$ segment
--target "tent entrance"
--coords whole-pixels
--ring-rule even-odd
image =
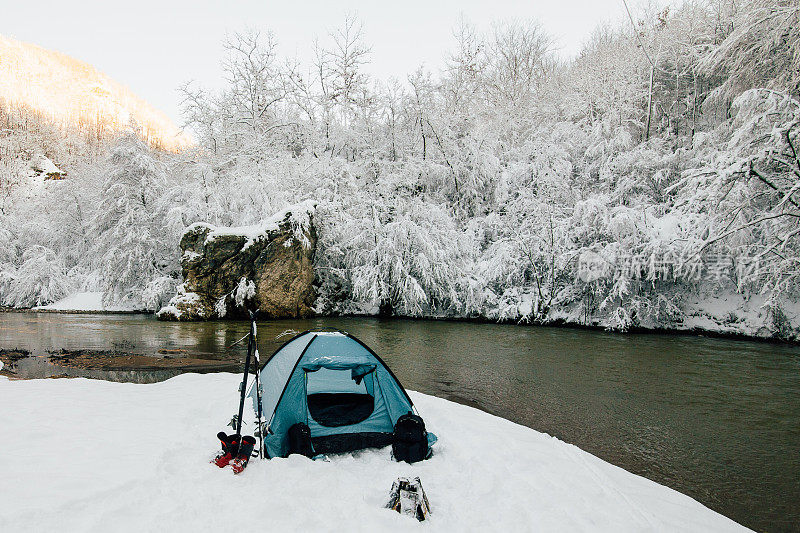
[[[307,399],[310,416],[320,425],[328,427],[336,427],[356,424],[365,420],[371,415],[374,409],[374,398],[367,394],[341,393],[317,393],[308,395]]]
[[[337,427],[357,424],[369,418],[375,409],[373,378],[374,365],[332,365],[328,366],[314,365],[305,368],[307,404],[310,417],[321,426],[330,427]]]

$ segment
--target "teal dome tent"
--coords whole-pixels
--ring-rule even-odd
[[[264,446],[268,457],[286,457],[290,451],[289,434],[292,427],[300,423],[306,424],[309,430],[314,453],[337,453],[370,447],[381,447],[391,444],[394,425],[401,416],[413,411],[413,405],[408,395],[395,376],[375,353],[352,335],[339,331],[307,331],[296,336],[279,348],[260,370],[259,375],[263,390],[261,401],[262,412],[268,428],[264,436]],[[254,410],[258,410],[256,392],[250,390]]]

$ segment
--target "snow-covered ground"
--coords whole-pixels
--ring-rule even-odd
[[[221,470],[207,463],[219,447],[215,437],[235,410],[238,376],[231,374],[185,374],[164,382],[146,385],[79,379],[13,381],[0,376],[0,497],[0,531],[248,531],[256,528],[273,531],[374,531],[419,529],[430,531],[742,531],[746,529],[683,494],[618,468],[555,438],[459,404],[414,392],[410,394],[430,430],[440,436],[432,459],[412,466],[393,462],[388,448],[314,461],[298,456],[261,462],[255,459],[241,476],[234,476],[229,468]],[[420,476],[433,510],[429,521],[422,523],[381,508],[397,476]]]
[[[35,310],[72,311],[88,311],[111,312],[119,312],[133,311],[138,310],[132,307],[116,306],[108,306],[104,305],[102,300],[103,292],[78,292],[53,303],[44,306],[34,307]]]
[[[728,292],[723,292],[718,294],[710,294],[687,299],[685,306],[686,314],[682,324],[678,329],[697,329],[715,332],[736,334],[757,337],[768,337],[774,334],[774,323],[765,305],[765,297],[761,295],[754,295],[746,299],[740,294]],[[793,328],[800,328],[800,302],[792,301],[785,301],[782,306],[782,310],[787,321]]]
[[[687,294],[682,304],[682,315],[680,320],[660,322],[652,320],[643,320],[637,327],[655,330],[692,331],[745,336],[759,338],[781,338],[776,333],[773,318],[765,305],[767,299],[761,295],[750,295],[747,299],[741,294],[730,291],[710,291],[702,294]],[[552,309],[547,316],[547,321],[560,322],[576,325],[585,325],[583,302]],[[789,334],[786,339],[800,340],[800,301],[784,300],[781,306],[787,325],[792,331],[783,332]],[[600,316],[590,320],[589,325],[614,329],[618,327],[609,316]],[[532,308],[531,295],[523,295],[515,315],[510,316],[525,316]]]

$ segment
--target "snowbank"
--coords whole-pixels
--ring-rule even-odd
[[[414,528],[427,531],[746,531],[743,527],[682,494],[614,466],[557,439],[466,406],[417,393],[410,394],[430,429],[440,436],[433,459],[412,466],[391,461],[389,448],[313,461],[298,456],[261,462],[255,459],[241,477],[208,464],[217,447],[215,435],[235,411],[238,376],[230,374],[185,374],[161,383],[142,385],[78,379],[11,381],[0,376],[0,441],[5,446],[0,458],[0,531],[58,531],[250,530],[257,524],[276,531],[406,531]],[[420,475],[434,514],[423,524],[381,508],[395,477]]]
[[[781,301],[781,311],[786,322],[781,331],[774,317],[766,306],[766,298],[762,295],[752,295],[746,298],[741,294],[730,291],[718,291],[699,294],[688,294],[683,296],[682,313],[678,320],[659,322],[652,320],[645,320],[636,325],[645,329],[684,332],[691,332],[728,335],[766,339],[773,338],[796,341],[800,340],[800,302],[791,300]],[[547,317],[546,323],[559,322],[575,325],[589,325],[613,329],[618,329],[609,316],[596,317],[588,324],[583,317],[583,303],[551,310]],[[531,296],[523,295],[517,308],[512,309],[512,313],[507,313],[513,317],[524,317],[526,308],[530,312]]]
[[[120,312],[137,311],[134,307],[114,306],[107,306],[102,303],[103,292],[78,292],[49,305],[34,307],[34,310],[73,311],[89,311],[112,312]]]

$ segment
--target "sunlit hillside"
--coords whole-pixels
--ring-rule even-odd
[[[31,109],[55,124],[67,128],[77,127],[96,131],[99,137],[113,133],[135,122],[140,129],[143,137],[153,146],[174,151],[189,145],[191,141],[168,117],[137,96],[128,88],[116,82],[90,65],[61,53],[0,36],[0,106],[4,104]]]

